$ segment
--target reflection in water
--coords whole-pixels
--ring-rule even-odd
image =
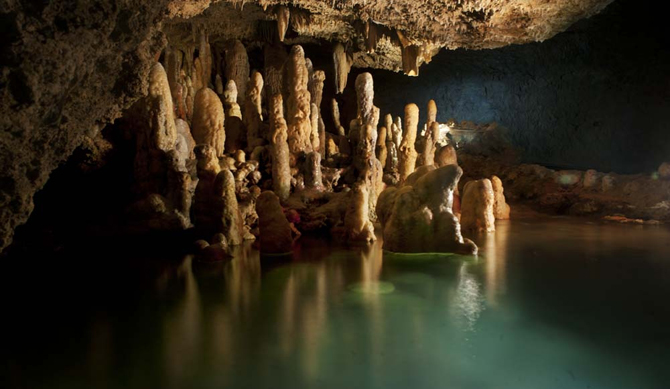
[[[640,230],[618,226],[595,226],[559,221],[527,223],[515,221],[499,223],[496,233],[473,237],[482,250],[479,258],[392,255],[381,250],[381,241],[368,248],[337,248],[329,240],[301,239],[301,246],[287,262],[262,259],[248,246],[239,248],[234,261],[208,265],[190,260],[144,265],[147,274],[132,279],[132,268],[122,270],[96,290],[91,284],[80,284],[85,277],[60,277],[59,283],[73,285],[76,292],[92,289],[90,313],[74,303],[70,311],[81,313],[71,323],[47,326],[23,335],[18,328],[8,350],[15,359],[5,366],[17,387],[118,388],[345,388],[575,388],[663,388],[664,362],[670,358],[668,326],[670,313],[665,300],[670,288],[664,276],[670,268],[670,231],[659,229]],[[25,316],[32,306],[9,317]],[[41,315],[31,322],[45,323]],[[74,300],[58,297],[63,304]],[[50,314],[50,322],[61,318]]]
[[[509,238],[509,230],[510,226],[508,221],[498,221],[496,225],[496,229],[495,233],[487,233],[484,246],[482,252],[486,267],[485,275],[486,283],[486,297],[488,306],[496,306],[498,303],[498,298],[506,292],[506,268],[507,242]]]

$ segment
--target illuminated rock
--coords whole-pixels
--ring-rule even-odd
[[[290,224],[284,214],[278,197],[271,191],[266,191],[261,193],[256,202],[256,212],[258,215],[260,252],[263,254],[283,254],[291,252],[293,241]]]
[[[463,195],[461,201],[461,225],[464,230],[491,232],[495,231],[495,222],[494,209],[495,199],[492,184],[488,178],[479,180],[467,182],[463,190]]]
[[[477,254],[477,246],[469,240],[462,237],[459,222],[452,212],[453,193],[463,172],[457,165],[450,165],[432,170],[427,168],[425,173],[416,179],[413,185],[407,185],[400,188],[391,187],[383,191],[379,197],[377,208],[377,215],[382,225],[384,241],[384,249],[395,252],[413,253],[428,252],[454,252],[464,254]]]
[[[270,139],[272,159],[272,180],[274,192],[283,201],[289,198],[291,186],[291,177],[289,157],[289,150],[287,140],[287,125],[283,115],[283,100],[281,95],[278,94],[272,97],[272,102],[270,114]]]
[[[223,156],[226,135],[224,128],[225,117],[223,107],[219,98],[214,91],[208,88],[203,88],[197,92],[195,97],[192,124],[192,129],[193,137],[197,145],[208,145],[212,147],[218,156]]]
[[[401,184],[415,169],[417,157],[418,155],[415,149],[415,145],[417,133],[417,129],[419,117],[419,110],[416,104],[408,104],[405,108],[405,133],[398,151],[399,159],[399,180]]]
[[[506,202],[504,194],[504,190],[502,182],[498,177],[494,175],[491,178],[492,189],[494,194],[494,201],[493,212],[495,219],[500,220],[506,220],[510,218],[510,206]]]

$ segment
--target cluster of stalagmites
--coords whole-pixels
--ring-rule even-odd
[[[424,130],[419,131],[419,109],[414,103],[406,106],[404,120],[387,115],[380,127],[380,109],[374,106],[374,87],[370,73],[359,74],[355,82],[358,110],[346,131],[335,98],[330,104],[334,125],[328,129],[320,113],[326,73],[315,69],[300,46],[293,46],[289,53],[275,45],[264,49],[265,69],[251,72],[245,47],[238,41],[232,42],[224,53],[213,54],[206,34],[200,33],[196,48],[181,50],[167,48],[164,57],[165,68],[158,62],[151,71],[149,95],[132,110],[136,141],[135,174],[137,201],[131,210],[137,224],[153,229],[193,229],[201,239],[196,242],[198,253],[206,262],[229,257],[232,247],[255,238],[263,254],[284,254],[291,251],[296,226],[303,231],[327,230],[342,241],[353,244],[367,244],[376,240],[375,221],[380,223],[386,249],[399,252],[437,252],[444,251],[475,254],[478,249],[473,242],[462,237],[459,216],[464,229],[492,231],[495,218],[509,218],[509,210],[502,193],[502,184],[497,177],[466,183],[461,207],[457,184],[463,172],[458,168],[455,148],[441,139],[435,103],[431,100]],[[346,85],[348,60],[342,48],[336,47],[336,55],[341,57],[335,82],[339,93]],[[301,215],[297,218],[287,219],[286,213]]]

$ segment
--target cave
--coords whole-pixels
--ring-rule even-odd
[[[614,388],[667,388],[670,351],[670,173],[670,39],[663,15],[652,0],[442,0],[266,0],[42,1],[0,1],[0,90],[0,258],[3,262],[4,332],[0,386],[8,388]]]

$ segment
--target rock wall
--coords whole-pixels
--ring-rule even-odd
[[[96,137],[103,126],[121,114],[122,110],[147,92],[147,75],[153,58],[161,51],[164,39],[157,27],[166,13],[167,0],[140,3],[120,0],[104,0],[93,2],[75,2],[63,0],[36,2],[3,1],[0,13],[0,32],[3,42],[0,52],[0,89],[2,96],[0,103],[0,251],[11,242],[14,228],[27,220],[33,208],[33,196],[45,183],[52,171],[71,154],[74,149],[88,137]]]
[[[656,3],[649,1],[620,0],[613,3],[600,14],[579,22],[569,30],[545,42],[480,51],[446,50],[434,57],[432,63],[421,66],[421,76],[414,78],[384,71],[373,71],[376,87],[384,92],[377,95],[376,104],[396,116],[402,114],[405,104],[412,102],[424,108],[429,99],[435,99],[439,108],[438,121],[445,122],[450,118],[481,123],[494,121],[507,128],[508,139],[522,151],[524,161],[562,168],[589,169],[622,173],[651,172],[670,156],[670,133],[667,122],[670,105],[670,37],[665,30],[664,15],[651,11]],[[421,123],[425,122],[425,112],[421,112]]]

